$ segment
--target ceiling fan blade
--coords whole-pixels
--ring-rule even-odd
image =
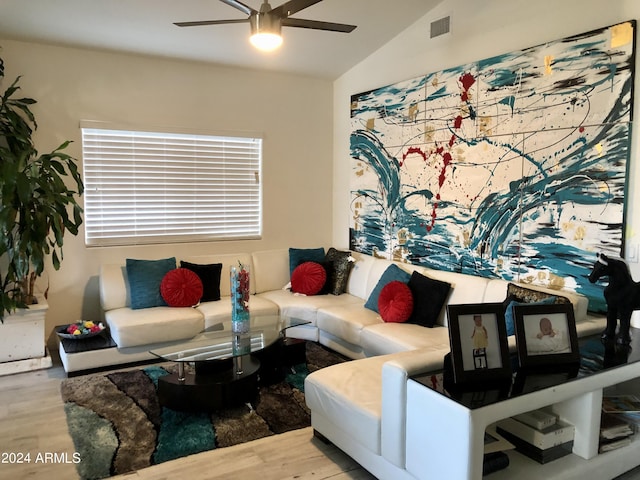
[[[221,20],[199,21],[178,22],[174,22],[174,25],[181,27],[201,26],[214,25],[229,24],[244,23],[248,23],[250,19],[245,19]]]
[[[251,15],[253,13],[257,13],[257,11],[243,3],[237,0],[219,0],[226,4],[241,11],[247,15]]]
[[[270,13],[272,13],[281,18],[286,18],[323,0],[291,0],[279,6],[272,9]]]
[[[320,21],[288,18],[282,19],[282,26],[296,27],[303,28],[349,33],[354,30],[358,26],[352,25]]]

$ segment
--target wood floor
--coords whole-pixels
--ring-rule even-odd
[[[58,360],[54,356],[54,367],[46,370],[0,377],[0,472],[0,480],[23,480],[78,479],[73,460],[74,447],[68,432],[59,388],[65,373]],[[313,438],[311,427],[235,446],[194,455],[113,478],[123,480],[172,480],[176,478],[218,480],[234,478],[268,480],[299,479],[304,480],[371,480],[375,478],[337,448]],[[619,477],[619,480],[636,480],[640,478],[640,468]],[[30,454],[30,463],[18,463],[20,455]]]
[[[65,375],[58,359],[54,358],[54,367],[49,369],[0,377],[0,472],[0,479],[22,480],[79,479],[73,462],[74,446],[68,432],[60,392],[60,384]],[[313,438],[311,427],[227,448],[206,452],[158,465],[132,473],[112,478],[131,480],[135,479],[158,480],[185,478],[190,480],[238,478],[268,480],[292,479],[373,480],[373,476],[336,448]],[[18,463],[20,455],[30,454],[30,463]]]

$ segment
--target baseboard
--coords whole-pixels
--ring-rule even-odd
[[[47,350],[45,348],[45,356],[36,358],[26,359],[0,363],[0,376],[10,375],[19,373],[50,368],[53,364],[52,359]]]

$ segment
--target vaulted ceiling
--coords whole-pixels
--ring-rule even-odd
[[[441,0],[324,0],[296,14],[291,17],[357,25],[356,29],[348,34],[289,27],[282,27],[284,42],[279,50],[269,53],[258,52],[249,42],[249,24],[235,24],[182,28],[175,26],[172,22],[247,18],[243,13],[218,0],[1,0],[0,5],[0,48],[3,38],[18,40],[166,57],[259,69],[265,69],[335,79],[375,51],[434,7]],[[245,4],[258,10],[263,0],[243,0]],[[271,0],[271,6],[276,7],[285,1]],[[429,32],[425,32],[425,42],[429,37]]]

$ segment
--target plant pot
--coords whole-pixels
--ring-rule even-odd
[[[6,362],[45,357],[45,316],[48,309],[48,304],[44,296],[36,294],[38,303],[31,306],[27,309],[18,309],[13,314],[4,316],[4,322],[0,324],[0,362]]]

